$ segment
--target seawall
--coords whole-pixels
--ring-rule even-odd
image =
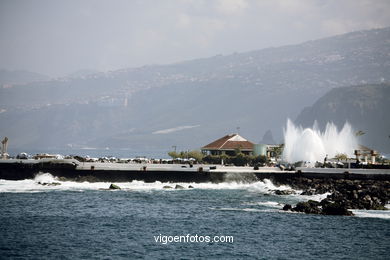
[[[40,173],[48,173],[60,178],[78,181],[85,181],[94,182],[98,181],[117,182],[126,182],[136,180],[148,182],[153,182],[157,181],[166,182],[193,182],[197,183],[206,182],[242,181],[249,182],[265,179],[271,179],[281,182],[296,178],[321,179],[375,180],[390,180],[390,169],[344,169],[322,168],[298,168],[294,171],[283,171],[276,167],[266,167],[255,170],[250,167],[229,167],[206,165],[196,165],[192,166],[186,165],[138,164],[98,163],[84,163],[73,160],[0,160],[0,179],[15,180],[31,179]]]

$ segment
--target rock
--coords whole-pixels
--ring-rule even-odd
[[[110,191],[111,190],[120,190],[121,189],[118,185],[112,184],[109,186]]]
[[[172,187],[167,185],[162,187],[164,188],[162,189],[172,189]]]
[[[193,186],[189,185],[188,188],[190,189],[195,188]]]
[[[386,210],[388,209],[384,206],[380,204],[374,204],[371,208],[371,210]]]
[[[58,182],[56,182],[48,183],[44,182],[38,182],[38,184],[45,186],[57,186],[62,184]]]
[[[175,188],[176,189],[184,189],[184,187],[180,185],[176,185]]]
[[[358,194],[356,190],[353,190],[352,193],[352,199],[357,200],[359,198]]]
[[[284,211],[287,211],[292,209],[292,206],[290,204],[286,204],[283,208]]]
[[[315,195],[316,194],[316,190],[314,189],[308,189],[304,191],[299,195],[310,195],[308,196]]]
[[[57,186],[62,184],[58,182],[51,182],[53,183],[48,183],[48,186]]]
[[[273,179],[272,182],[276,185],[289,185],[292,189],[304,191],[300,195],[313,195],[327,192],[331,192],[327,199],[322,201],[321,202],[322,209],[329,204],[334,203],[341,205],[346,209],[368,209],[372,210],[377,209],[385,209],[385,205],[389,203],[390,199],[390,181],[378,180],[361,180],[339,179],[321,179],[311,178],[311,179],[298,176],[295,176],[290,178],[290,177],[280,180]],[[286,195],[285,191],[275,191],[274,189],[273,193],[279,195]],[[314,209],[310,210],[306,209],[306,211],[317,211]],[[299,209],[304,213],[305,209]],[[330,207],[328,210],[332,211]]]
[[[365,195],[363,199],[365,201],[371,201],[371,199],[370,195]]]
[[[276,190],[274,191],[276,195],[288,195],[295,194],[295,191],[291,190]]]
[[[354,214],[346,208],[345,205],[344,205],[337,203],[329,203],[324,206],[322,210],[322,213],[326,215],[338,215],[351,216]]]
[[[321,213],[321,209],[319,207],[320,203],[316,201],[310,200],[307,202],[300,202],[293,208],[291,209],[294,211],[307,213],[305,214],[319,214]]]

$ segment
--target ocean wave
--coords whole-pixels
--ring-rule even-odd
[[[284,206],[284,204],[274,201],[261,201],[257,202],[245,202],[241,205],[254,206],[262,206],[274,208],[280,208]]]
[[[114,183],[121,187],[122,190],[136,190],[140,191],[157,190],[165,190],[169,191],[174,189],[177,184],[185,188],[191,186],[196,189],[219,190],[246,190],[252,192],[267,194],[272,194],[272,190],[278,189],[279,190],[288,190],[292,189],[288,185],[276,186],[268,179],[251,183],[232,182],[214,183],[183,183],[179,182],[175,183],[168,183],[157,181],[152,183],[148,183],[143,181],[137,181]],[[0,180],[0,192],[43,192],[53,190],[97,190],[109,188],[111,182],[85,182],[65,181],[53,176],[49,173],[40,173],[33,179],[20,180],[16,181],[8,180]],[[173,189],[167,189],[163,186],[169,186]]]
[[[279,210],[273,209],[265,209],[249,208],[210,208],[211,210],[226,211],[235,211],[252,212],[276,212]]]
[[[374,218],[389,219],[390,221],[390,211],[388,210],[358,210],[352,209],[351,211],[353,212],[356,217],[367,218]]]
[[[268,179],[264,180],[251,183],[235,182],[211,183],[184,183],[180,182],[174,183],[162,182],[158,181],[150,183],[142,181],[120,182],[113,182],[113,183],[118,185],[122,191],[145,191],[145,192],[158,190],[170,192],[175,191],[188,191],[190,186],[194,189],[213,190],[244,190],[253,193],[274,195],[274,190],[293,190],[290,186],[286,185],[276,186]],[[0,180],[0,192],[29,193],[53,191],[74,191],[103,190],[107,190],[112,182],[87,182],[64,181],[48,173],[40,173],[33,179],[20,180],[16,181],[6,180]],[[281,196],[282,200],[286,198],[293,201],[314,200],[319,201],[325,198],[329,193],[314,195],[298,195],[303,191],[295,190],[296,194]],[[279,202],[255,202],[259,205],[276,207]],[[175,189],[176,185],[179,185],[185,189]]]

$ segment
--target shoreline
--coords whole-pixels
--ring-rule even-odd
[[[13,180],[33,179],[41,173],[49,173],[63,181],[90,182],[113,182],[118,183],[122,182],[141,181],[148,183],[159,181],[163,183],[227,183],[231,182],[244,183],[252,183],[269,179],[275,186],[287,185],[294,189],[289,191],[281,190],[274,190],[276,195],[282,195],[296,194],[294,190],[304,190],[300,195],[313,195],[331,193],[320,202],[314,201],[300,202],[294,206],[286,204],[282,210],[300,212],[311,214],[340,215],[354,215],[349,209],[386,210],[385,206],[390,202],[390,169],[356,169],[334,168],[298,168],[293,171],[286,171],[276,167],[235,167],[197,164],[193,165],[183,164],[148,164],[92,163],[80,162],[70,159],[43,159],[41,160],[0,160],[0,179]]]

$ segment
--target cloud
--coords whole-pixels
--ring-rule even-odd
[[[161,130],[156,131],[151,134],[168,134],[179,131],[187,129],[195,128],[201,126],[199,125],[191,125],[193,126],[189,125],[191,126],[180,126],[173,128],[172,128]]]
[[[15,69],[21,68],[56,76],[64,75],[77,70],[88,68],[101,71],[135,67],[151,64],[165,64],[203,57],[239,52],[298,43],[351,31],[390,26],[390,0],[370,0],[328,0],[177,0],[163,1],[141,0],[136,1],[118,0],[114,2],[107,0],[87,0],[49,1],[45,0],[27,1],[0,1],[0,32],[2,36],[0,40],[0,68]]]
[[[177,21],[177,27],[180,28],[188,28],[191,24],[191,18],[188,14],[182,13],[181,12],[178,16]]]
[[[216,10],[223,14],[229,15],[242,13],[248,6],[248,3],[244,0],[217,0]]]

